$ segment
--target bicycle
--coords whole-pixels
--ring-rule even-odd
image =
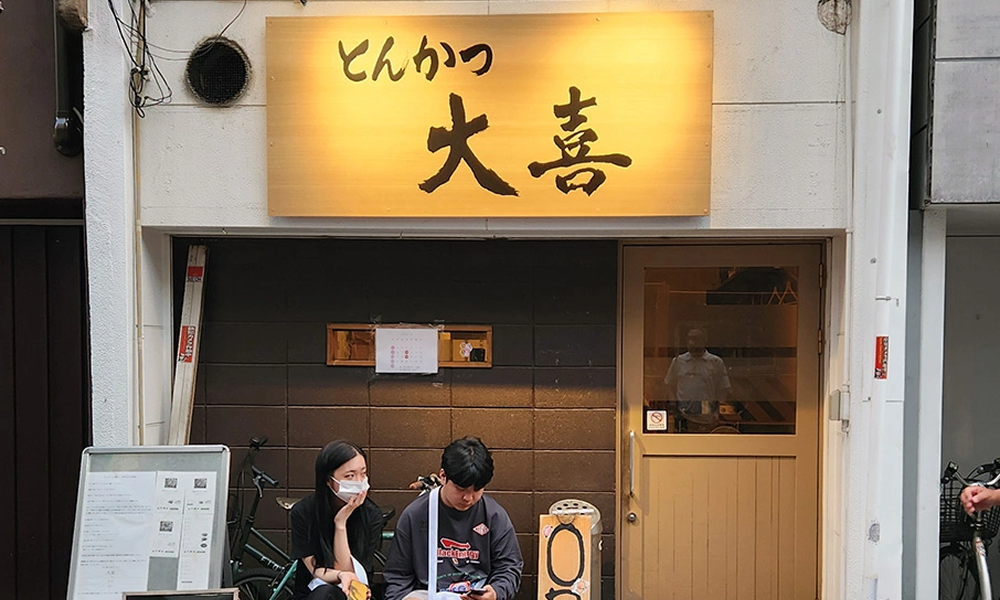
[[[234,516],[228,523],[232,541],[230,565],[234,587],[238,588],[241,600],[286,600],[292,597],[292,584],[297,562],[254,527],[256,513],[263,495],[264,484],[277,488],[279,482],[254,465],[254,455],[267,443],[267,438],[251,438],[248,452],[241,465],[235,493]],[[249,513],[243,516],[243,484],[248,467],[253,476],[252,481],[255,492]],[[276,556],[278,560],[274,560],[251,543],[251,538],[260,542]],[[244,555],[250,555],[262,567],[254,568],[244,568]],[[287,509],[294,505],[282,503],[283,498],[278,498],[278,503]]]
[[[941,478],[940,511],[940,540],[943,545],[940,551],[939,574],[939,600],[993,600],[990,577],[986,557],[987,548],[1000,527],[1000,510],[990,509],[976,513],[974,519],[965,513],[959,499],[963,489],[971,485],[995,487],[1000,480],[1000,457],[992,462],[978,466],[965,477],[960,476],[956,463],[950,461]]]

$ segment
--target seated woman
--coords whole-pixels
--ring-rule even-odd
[[[362,568],[371,568],[374,551],[380,541],[383,524],[381,511],[367,496],[368,485],[365,455],[359,447],[349,442],[338,440],[326,445],[317,456],[315,468],[315,492],[295,504],[291,511],[291,536],[292,558],[300,561],[296,568],[293,600],[344,600],[350,582],[355,579],[368,580]]]

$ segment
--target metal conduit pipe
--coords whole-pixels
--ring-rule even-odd
[[[66,156],[74,156],[80,154],[83,148],[83,118],[79,108],[75,107],[73,100],[75,83],[73,76],[79,74],[78,81],[82,76],[82,43],[77,32],[70,32],[63,24],[60,15],[60,0],[53,0],[53,16],[55,63],[55,75],[56,109],[53,136],[53,142],[58,152]]]

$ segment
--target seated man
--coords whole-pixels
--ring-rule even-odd
[[[428,599],[428,557],[429,499],[438,496],[437,567],[436,591],[451,592],[465,600],[511,600],[519,588],[523,564],[522,556],[511,520],[504,509],[483,491],[492,478],[494,469],[491,454],[479,438],[467,437],[452,442],[443,452],[440,475],[443,485],[434,492],[421,495],[406,508],[399,518],[384,570],[385,600]]]

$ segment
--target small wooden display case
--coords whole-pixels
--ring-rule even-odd
[[[443,325],[438,327],[438,367],[473,368],[492,368],[492,325]],[[375,327],[393,327],[384,325],[329,323],[327,327],[327,366],[375,366]]]

